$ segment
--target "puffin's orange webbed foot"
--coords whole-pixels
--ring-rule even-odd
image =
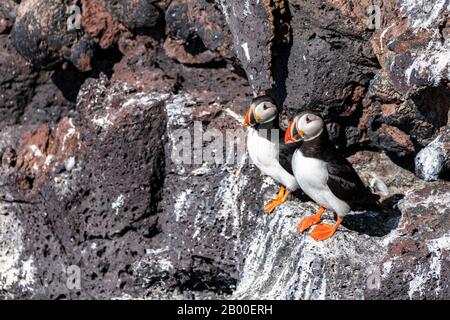
[[[274,199],[272,200],[264,206],[264,212],[266,213],[270,213],[274,210],[277,205],[277,199]]]
[[[321,217],[323,214],[325,210],[323,207],[320,207],[318,211],[313,216],[307,217],[301,220],[297,225],[297,229],[299,232],[303,232],[308,229],[313,225],[318,223],[321,221]]]
[[[331,237],[336,231],[341,223],[343,219],[339,217],[335,225],[331,225],[323,223],[316,226],[310,234],[310,235],[314,240],[319,241],[325,240]]]
[[[288,191],[286,190],[284,186],[281,186],[279,191],[277,197],[264,206],[264,212],[267,213],[271,213],[276,207],[280,205],[286,201],[288,195]]]

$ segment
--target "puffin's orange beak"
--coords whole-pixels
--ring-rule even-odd
[[[245,116],[243,124],[246,126],[252,126],[251,121],[251,116],[253,111],[251,107],[249,107]]]
[[[294,138],[294,131],[293,131],[295,128],[297,120],[297,118],[293,118],[295,119],[289,124],[287,129],[285,133],[285,144],[294,143],[299,141],[302,140],[304,133],[302,130],[298,130],[297,133],[298,139]]]
[[[295,120],[291,122],[290,122],[285,133],[285,137],[284,138],[285,144],[293,143],[296,141],[293,139],[292,132],[294,126]]]

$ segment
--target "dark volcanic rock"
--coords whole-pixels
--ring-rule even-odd
[[[372,41],[373,46],[382,67],[380,76],[385,77],[394,91],[407,98],[424,88],[438,86],[442,83],[446,84],[449,78],[448,63],[449,38],[448,33],[448,18],[449,10],[447,1],[438,1],[426,3],[419,2],[413,3],[409,1],[399,1],[393,10],[389,7],[383,6],[383,14],[391,19],[385,19],[382,27],[376,34]]]
[[[271,40],[274,36],[271,27],[268,14],[262,2],[258,5],[253,1],[222,1],[222,11],[226,18],[227,23],[233,35],[233,49],[247,75],[254,92],[258,92],[261,90],[270,88],[272,83],[272,76],[271,69],[272,53],[270,45]]]
[[[156,227],[156,207],[161,194],[161,186],[163,177],[164,149],[161,137],[164,132],[165,119],[163,109],[163,102],[169,95],[143,93],[119,82],[111,83],[103,76],[100,81],[88,81],[80,93],[78,103],[80,121],[64,120],[54,129],[45,126],[24,136],[17,152],[17,163],[11,174],[16,177],[16,186],[24,185],[28,200],[37,203],[24,209],[25,216],[20,217],[24,225],[24,233],[30,232],[25,250],[34,256],[36,271],[35,275],[49,286],[36,288],[34,296],[56,297],[63,294],[75,297],[106,297],[116,291],[116,295],[137,289],[129,278],[131,264],[142,256],[150,245],[151,239],[158,231]],[[81,268],[83,288],[80,292],[69,292],[65,284],[64,268],[75,265]],[[45,232],[38,232],[39,224],[52,226],[51,239],[58,238],[58,246],[53,246]],[[45,252],[63,252],[61,259],[65,262],[52,261]],[[41,212],[45,212],[45,219],[41,219]],[[22,194],[16,191],[13,195]]]
[[[11,36],[15,47],[19,53],[36,66],[50,66],[61,61],[64,56],[70,57],[70,49],[77,40],[77,33],[68,31],[66,11],[70,1],[59,0],[55,1],[51,0],[26,0],[21,2]]]
[[[87,158],[83,161],[90,172],[88,174],[92,196],[84,198],[82,206],[94,209],[95,215],[90,219],[88,235],[109,237],[118,234],[131,227],[135,227],[145,235],[152,232],[151,226],[145,226],[148,219],[153,220],[151,216],[155,214],[156,206],[160,195],[163,176],[163,169],[161,165],[164,161],[163,142],[161,138],[164,132],[165,119],[163,111],[163,102],[168,98],[168,94],[137,92],[133,88],[119,82],[109,83],[104,77],[99,81],[89,81],[81,92],[78,98],[78,108],[81,114],[81,134],[87,150],[91,150]],[[115,214],[109,222],[102,217],[107,207],[112,205],[113,211],[125,213],[119,216]],[[98,208],[93,208],[89,202],[93,199],[99,199]],[[122,159],[129,165],[125,166],[113,159]],[[102,96],[108,96],[107,101],[102,101]],[[102,194],[107,195],[109,199],[103,198]],[[116,197],[108,196],[116,193]],[[87,187],[83,182],[80,186]]]
[[[161,21],[162,13],[156,4],[158,0],[149,1],[147,0],[114,0],[112,1],[108,0],[106,3],[106,7],[111,14],[125,25],[130,30],[154,27]]]
[[[238,78],[227,69],[217,69],[214,77],[198,69],[188,71],[183,68],[183,91],[171,98],[165,107],[167,113],[165,178],[162,198],[159,204],[158,224],[160,232],[154,240],[159,246],[149,251],[147,256],[133,267],[144,287],[148,288],[151,297],[158,297],[158,292],[177,289],[187,297],[216,297],[231,293],[236,284],[243,258],[239,253],[239,248],[245,245],[243,235],[253,228],[254,215],[238,216],[242,207],[255,209],[253,204],[243,204],[254,186],[259,184],[259,178],[253,177],[254,169],[245,167],[246,157],[237,159],[234,153],[238,151],[233,137],[227,138],[234,151],[227,145],[231,159],[222,165],[190,153],[189,163],[179,163],[175,157],[180,154],[179,135],[196,134],[196,141],[191,140],[192,145],[202,145],[214,155],[213,149],[220,153],[216,145],[217,141],[213,138],[202,137],[199,131],[214,133],[225,137],[226,129],[231,133],[240,133],[238,146],[243,147],[241,121],[235,113],[242,113],[242,106],[248,103],[250,91],[243,78]],[[248,191],[238,192],[243,185],[248,185]],[[250,181],[239,181],[244,174]],[[235,89],[224,91],[224,87]],[[197,79],[196,83],[189,79]],[[238,95],[234,95],[238,91],[242,92]],[[204,156],[211,154],[206,152]]]
[[[0,90],[1,94],[0,105],[0,123],[2,127],[19,123],[30,124],[38,124],[48,122],[53,123],[57,122],[63,117],[69,114],[74,107],[74,102],[70,101],[76,99],[77,86],[81,85],[80,82],[85,81],[83,77],[69,69],[65,70],[58,68],[54,72],[34,70],[31,65],[22,58],[11,45],[11,42],[7,35],[0,35]]]
[[[28,102],[29,102],[33,94],[31,89],[35,86],[38,75],[32,71],[31,66],[21,57],[17,53],[12,46],[7,35],[0,35],[0,92],[1,97],[0,102],[0,125],[3,126],[17,123],[20,119]]]
[[[166,177],[164,187],[164,194],[160,207],[165,209],[160,215],[161,230],[167,236],[162,245],[170,249],[167,253],[168,258],[176,262],[177,270],[172,271],[192,274],[193,279],[183,279],[181,286],[194,290],[211,290],[220,293],[230,293],[235,286],[242,259],[240,251],[246,232],[253,227],[254,215],[240,216],[241,210],[256,210],[253,204],[245,204],[246,197],[250,196],[252,188],[245,189],[244,186],[257,184],[257,180],[251,182],[242,176],[247,176],[249,169],[245,167],[246,157],[235,159],[233,150],[228,164],[216,165],[207,161],[202,164],[200,157],[207,156],[193,153],[189,156],[190,163],[178,163],[176,156],[180,154],[180,133],[190,132],[197,137],[195,141],[191,141],[192,145],[203,145],[210,151],[214,150],[216,140],[208,141],[202,137],[200,131],[215,130],[215,134],[225,136],[225,129],[237,129],[238,145],[242,146],[245,134],[238,121],[223,111],[222,106],[215,104],[208,107],[199,105],[198,101],[190,95],[177,95],[166,107],[168,115],[168,133],[170,142],[167,147],[167,154],[170,158],[166,165]],[[236,149],[236,141],[230,140],[231,146]],[[177,279],[180,275],[174,275]]]
[[[221,13],[216,3],[204,0],[199,1],[183,0],[177,0],[171,2],[165,14],[167,36],[164,47],[169,57],[173,58],[184,64],[203,64],[220,60],[224,57],[228,59],[232,58],[231,48],[232,44],[231,34],[225,21],[224,17]]]
[[[168,61],[167,57],[164,53],[164,51],[160,46],[158,41],[150,37],[144,36],[137,36],[136,39],[125,39],[119,43],[120,50],[124,55],[120,62],[114,65],[112,79],[116,79],[133,85],[140,89],[147,91],[159,91],[170,92],[174,90],[178,80],[177,69],[177,65]]]
[[[117,44],[121,35],[128,35],[127,29],[108,13],[101,0],[81,1],[82,6],[77,7],[79,11],[69,11],[72,1],[64,0],[26,0],[21,2],[17,10],[18,14],[11,33],[13,43],[18,52],[36,67],[41,68],[50,68],[66,60],[72,63],[82,72],[92,71],[92,60],[98,45],[102,49],[107,49]],[[76,22],[79,26],[74,25]]]
[[[16,13],[17,5],[14,1],[10,0],[4,0],[0,5],[0,34],[9,32],[9,31],[13,25],[15,19]]]

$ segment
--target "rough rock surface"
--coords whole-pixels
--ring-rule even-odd
[[[30,64],[18,54],[11,44],[11,42],[7,35],[0,35],[0,119],[1,131],[7,125],[13,125],[18,123],[35,124],[57,121],[66,115],[70,113],[74,106],[74,100],[77,95],[73,93],[81,79],[69,69],[65,70],[58,68],[53,71],[35,71]],[[69,79],[72,87],[68,87],[63,84],[62,78]]]
[[[69,6],[69,1],[31,0],[27,0],[21,2],[17,10],[17,15],[11,35],[15,47],[21,55],[25,57],[36,66],[51,66],[56,63],[60,62],[63,57],[69,58],[74,53],[69,50],[77,41],[77,36],[76,32],[67,32],[68,28],[66,14],[67,7]]]
[[[30,65],[23,59],[15,59],[18,55],[12,47],[7,35],[0,35],[0,46],[1,50],[0,55],[0,74],[1,78],[0,87],[1,91],[0,110],[1,115],[0,122],[2,126],[14,124],[18,122],[26,106],[32,95],[29,89],[33,87],[37,77],[37,74],[33,73]]]
[[[0,5],[0,298],[102,299],[117,298],[176,299],[239,298],[302,299],[449,299],[450,206],[448,123],[449,91],[448,76],[448,0],[435,1],[421,13],[425,1],[268,0],[174,1],[80,0],[81,29],[67,31],[66,0],[5,0]],[[301,110],[310,109],[321,113],[328,122],[332,139],[349,158],[367,185],[382,194],[386,209],[381,212],[359,212],[348,216],[336,236],[324,242],[316,242],[294,229],[299,219],[314,212],[317,206],[300,194],[290,196],[287,203],[268,216],[262,213],[262,205],[276,194],[276,185],[250,164],[245,149],[245,130],[241,127],[243,113],[253,94],[261,90],[270,91],[283,107],[283,121]],[[381,16],[379,29],[368,27],[367,7],[379,3]],[[178,156],[190,159],[191,163],[180,162]],[[325,220],[332,221],[333,213],[327,212]],[[189,142],[186,150],[179,141]],[[80,288],[75,277],[79,270]]]
[[[169,57],[173,58],[184,64],[205,64],[213,62],[217,62],[225,58],[232,59],[231,46],[231,35],[223,15],[220,10],[218,5],[205,0],[196,1],[186,0],[171,1],[165,13],[167,36],[164,47]]]
[[[15,20],[15,12],[17,5],[14,1],[10,0],[4,0],[0,5],[0,34],[7,33],[12,27]]]
[[[106,1],[106,7],[111,14],[124,24],[127,28],[131,30],[154,27],[158,24],[160,19],[161,19],[162,13],[156,4],[157,0],[152,1],[140,0],[116,0],[112,1]]]
[[[448,219],[450,194],[448,184],[437,184],[408,192],[398,205],[403,215],[396,233],[400,236],[389,243],[387,254],[378,266],[382,273],[382,279],[379,290],[368,293],[368,297],[374,297],[388,299],[446,299],[450,291],[450,264],[449,255],[450,243]]]
[[[71,296],[67,289],[63,290],[64,281],[57,281],[63,274],[64,266],[77,265],[83,270],[83,292],[74,293],[74,297],[105,297],[120,288],[126,291],[129,284],[127,277],[133,258],[145,255],[145,247],[155,230],[155,211],[161,191],[159,187],[162,178],[163,146],[161,138],[165,121],[161,103],[168,98],[167,94],[149,94],[136,92],[125,84],[109,82],[105,77],[96,83],[88,82],[80,92],[77,108],[80,112],[80,121],[62,120],[54,130],[44,126],[22,137],[15,163],[9,169],[16,180],[15,184],[26,188],[22,193],[15,191],[15,196],[25,193],[27,201],[38,202],[37,206],[27,206],[22,218],[29,222],[25,230],[28,250],[36,255],[35,262],[38,276],[48,286],[37,289],[34,296],[49,296],[53,298],[63,295]],[[51,226],[51,238],[57,239],[56,246],[49,248],[47,234],[36,231],[47,225]],[[60,252],[61,266],[51,266],[52,261],[46,258],[48,250],[53,253]],[[98,103],[103,96],[109,96],[108,105]],[[119,159],[127,159],[128,166],[123,166]],[[45,211],[44,221],[38,221]],[[98,278],[102,280],[102,285],[97,284]]]
[[[397,142],[407,153],[416,152],[431,142],[439,133],[440,128],[448,124],[449,119],[448,115],[450,104],[450,89],[448,85],[450,76],[450,66],[449,62],[450,44],[448,25],[448,16],[450,9],[448,1],[412,1],[402,0],[395,5],[383,6],[382,11],[384,18],[382,26],[375,34],[371,41],[381,66],[369,88],[368,96],[372,101],[373,118],[372,127],[379,128],[376,123],[382,123],[397,128],[397,132],[387,134],[394,143],[385,144],[391,146]],[[409,135],[409,142],[398,138]],[[378,142],[371,139],[375,145],[381,145],[382,140]],[[368,117],[369,124],[372,120]]]

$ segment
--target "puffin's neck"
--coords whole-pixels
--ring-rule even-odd
[[[266,123],[258,124],[255,125],[254,128],[258,133],[261,137],[268,138],[266,139],[271,140],[272,132],[272,130],[276,130],[280,129],[279,124],[279,117],[278,115],[271,121]],[[280,132],[277,133],[280,135]]]
[[[264,129],[268,130],[273,129],[279,129],[279,117],[278,115],[271,121],[266,123],[262,123],[262,124],[257,123],[254,127],[256,130]]]
[[[334,147],[329,138],[328,132],[325,126],[322,132],[317,138],[307,141],[303,141],[300,147],[300,150],[305,157],[309,157],[316,158],[324,160],[329,155],[328,151],[330,147],[334,148]]]

